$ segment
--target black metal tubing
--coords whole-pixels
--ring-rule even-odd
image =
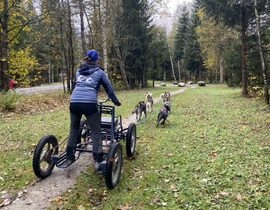
[[[99,106],[101,121],[102,119],[102,115],[104,114],[111,115],[111,120],[110,127],[106,128],[101,128],[102,141],[109,141],[111,142],[115,140],[118,142],[122,139],[126,137],[126,133],[127,129],[123,129],[122,120],[122,116],[115,116],[115,107],[111,105],[106,105],[101,104],[97,106]],[[77,150],[79,152],[77,157],[75,161],[79,158],[82,152],[86,152],[93,153],[92,149],[86,149],[87,145],[92,145],[88,140],[87,142],[79,144],[76,148],[76,152]],[[56,164],[57,168],[66,158],[66,152],[64,152],[58,156]],[[115,121],[117,117],[119,120],[117,124],[115,126]],[[104,151],[103,150],[104,154],[108,154],[109,150],[108,152]],[[115,130],[118,125],[120,129]],[[64,142],[64,141],[57,145],[58,146]],[[107,147],[111,147],[111,144],[110,146],[104,145]],[[85,149],[81,147],[86,146]]]
[[[110,105],[106,105],[100,104],[102,105],[99,105],[101,117],[102,120],[102,114],[107,114],[111,115],[111,139],[114,139],[114,131],[115,127],[114,129],[115,112],[115,107]]]

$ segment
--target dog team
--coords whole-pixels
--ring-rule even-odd
[[[132,114],[136,114],[136,119],[137,121],[141,120],[143,112],[144,114],[144,116],[147,117],[147,112],[153,112],[153,103],[154,105],[153,97],[151,92],[146,92],[144,96],[145,96],[145,101],[139,101],[132,112]],[[156,126],[159,127],[160,125],[164,126],[165,122],[166,121],[170,111],[171,111],[171,104],[170,97],[171,95],[169,91],[166,91],[160,95],[160,97],[162,101],[162,106],[160,110],[159,111],[157,118],[157,122]]]

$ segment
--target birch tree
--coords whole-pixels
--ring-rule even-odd
[[[257,6],[257,0],[254,0],[254,11],[256,19],[256,32],[258,40],[258,45],[260,57],[262,70],[262,74],[264,86],[264,99],[266,104],[269,104],[269,93],[268,80],[268,76],[266,70],[264,55],[262,49],[261,35],[260,28],[260,17],[258,13]]]

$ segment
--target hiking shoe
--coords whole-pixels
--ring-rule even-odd
[[[66,160],[58,165],[58,167],[62,168],[66,168],[73,164],[75,161],[75,156],[70,156],[72,157],[66,158]]]

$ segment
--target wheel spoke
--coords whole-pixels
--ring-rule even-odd
[[[114,184],[117,181],[120,174],[120,163],[121,165],[120,160],[121,162],[120,158],[121,158],[117,151],[114,157],[112,169],[112,180]]]
[[[47,161],[47,156],[50,150],[50,144],[47,144],[47,148],[44,150],[42,152],[40,156],[40,162]]]

